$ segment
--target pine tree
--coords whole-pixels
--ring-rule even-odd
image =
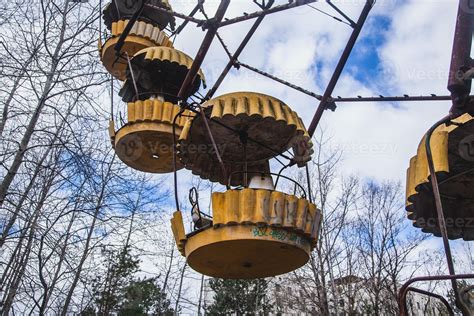
[[[98,309],[99,315],[109,315],[119,304],[123,300],[123,296],[127,286],[132,282],[133,274],[138,271],[139,260],[136,260],[130,253],[129,247],[125,247],[123,250],[117,253],[113,253],[106,262],[107,270],[105,281],[102,285],[97,284],[95,288],[96,302]]]
[[[149,315],[150,313],[153,315],[173,315],[174,311],[170,306],[171,304],[162,290],[156,283],[156,279],[144,279],[142,280],[136,280],[131,282],[124,290],[124,297],[119,307],[118,315],[128,316],[143,315]]]
[[[138,270],[140,261],[135,256],[131,254],[130,247],[126,246],[120,252],[111,252],[105,263],[107,270],[105,280],[98,279],[93,286],[93,291],[95,298],[93,304],[85,309],[81,314],[83,316],[107,315],[116,314],[120,316],[163,315],[174,315],[174,310],[170,307],[170,303],[158,282],[158,278],[152,278],[136,279],[134,276]]]
[[[212,279],[210,281],[210,287],[214,293],[214,300],[212,304],[206,308],[206,313],[210,315],[225,315],[229,314],[246,315],[268,315],[271,311],[271,306],[268,301],[267,295],[268,283],[265,279],[247,280],[234,280]]]

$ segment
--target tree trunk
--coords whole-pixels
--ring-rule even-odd
[[[109,163],[107,172],[98,198],[93,216],[92,222],[87,236],[85,247],[74,276],[71,286],[69,290],[66,298],[61,312],[61,316],[66,316],[76,287],[81,275],[84,264],[89,255],[90,245],[98,216],[101,210],[103,205],[103,201],[105,197],[105,193],[111,174],[111,170],[114,163],[115,155]]]
[[[51,188],[52,182],[54,178],[54,170],[48,180],[43,187],[40,199],[37,204],[35,208],[33,218],[29,227],[30,233],[29,231],[28,241],[27,245],[20,261],[21,263],[18,272],[10,285],[6,296],[3,300],[3,305],[2,312],[4,316],[8,316],[9,312],[11,308],[19,286],[25,272],[29,259],[33,242],[37,228],[37,221],[40,215]]]
[[[54,147],[53,147],[59,137],[61,132],[66,124],[69,117],[74,106],[69,107],[64,119],[61,123],[47,148],[47,149],[40,159],[36,164],[35,170],[32,176],[28,185],[24,191],[20,199],[15,208],[15,210],[8,221],[5,225],[2,233],[0,237],[0,249],[2,248],[8,236],[9,232],[15,223],[17,219],[22,207],[35,183],[38,176],[41,171],[44,167],[44,163]]]
[[[179,286],[178,293],[175,305],[175,313],[178,314],[179,303],[180,301],[182,289],[183,282],[184,278],[184,274],[187,266],[187,263],[185,263],[182,269],[180,278],[180,282]]]

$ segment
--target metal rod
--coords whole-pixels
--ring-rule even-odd
[[[164,8],[151,4],[146,4],[146,6],[154,9],[155,10],[163,12],[168,14],[182,19],[186,21],[192,22],[198,24],[198,26],[203,25],[207,22],[204,20],[198,19],[185,14],[180,13]]]
[[[442,296],[431,292],[416,288],[412,287],[408,287],[410,288],[407,288],[407,293],[410,292],[414,292],[428,296],[435,298],[439,300],[444,304],[447,309],[450,316],[454,316],[455,315],[453,310],[448,301]]]
[[[450,101],[452,96],[438,96],[434,95],[428,96],[406,96],[391,96],[387,97],[383,96],[375,97],[335,97],[337,98],[332,97],[328,99],[328,102],[393,102],[416,101]]]
[[[306,171],[307,183],[308,188],[309,198],[310,203],[313,203],[312,194],[311,183],[310,179],[310,175],[308,163],[307,162],[305,167]]]
[[[110,107],[111,115],[111,119],[113,122],[115,118],[114,117],[114,85],[113,78],[114,78],[111,74],[110,76],[111,80],[110,78],[111,89],[110,94],[111,92],[111,103]]]
[[[131,76],[131,77],[133,84],[136,96],[136,99],[139,100],[139,93],[135,78],[133,68],[131,63],[130,58],[127,52],[125,52],[125,53],[127,60],[128,65]]]
[[[449,74],[448,89],[452,94],[453,106],[455,108],[459,108],[464,106],[467,100],[466,96],[468,96],[471,90],[471,82],[467,83],[463,78],[464,72],[473,66],[470,57],[472,45],[472,39],[474,23],[474,10],[469,10],[471,0],[460,0],[459,4],[453,47],[450,70]]]
[[[213,19],[211,24],[209,22],[209,28],[199,50],[195,59],[182,85],[178,94],[178,98],[181,100],[186,100],[189,96],[189,89],[192,83],[195,79],[198,73],[202,63],[216,34],[218,28],[217,25],[221,22],[228,7],[230,3],[230,0],[222,0]]]
[[[331,96],[338,81],[347,62],[368,16],[376,0],[366,0],[366,3],[362,11],[355,27],[340,59],[333,75],[324,94],[308,130],[310,136],[313,135],[325,110],[327,109],[328,101]]]
[[[283,5],[276,6],[270,9],[259,11],[249,14],[227,20],[220,23],[219,27],[227,26],[233,24],[248,20],[259,17],[259,16],[266,15],[294,8],[305,5],[311,3],[317,2],[317,0],[296,0]]]
[[[178,34],[183,30],[190,21],[187,19],[185,19],[181,25],[170,35],[172,36]],[[188,16],[189,17],[194,17],[194,16],[198,11],[204,0],[200,0],[196,5]]]
[[[224,80],[231,68],[234,66],[240,55],[265,17],[265,15],[260,15],[257,19],[241,43],[236,51],[230,59],[226,66],[217,80],[213,87],[207,92],[205,99],[209,100],[215,93]],[[275,0],[271,0],[266,4],[265,10],[268,10],[273,4]]]
[[[229,58],[232,58],[232,54],[231,54],[229,49],[223,40],[223,39],[217,31],[216,36],[221,44],[221,45]]]
[[[284,154],[273,149],[265,144],[262,143],[256,140],[251,137],[247,136],[248,141],[252,142],[257,145],[270,151],[274,154],[278,156],[280,156],[292,162],[292,166],[294,163],[294,159],[291,158]],[[210,122],[216,123],[217,124],[235,133],[235,134],[240,136],[241,132],[225,124],[214,118],[210,118],[209,116],[206,116]],[[191,107],[187,108],[193,112],[197,114],[200,114],[200,112]],[[276,157],[273,158],[277,159]]]
[[[322,99],[322,96],[310,91],[303,88],[295,85],[289,82],[274,76],[270,74],[258,69],[246,64],[241,62],[237,62],[236,64],[261,75],[278,82],[305,94],[320,100]]]
[[[356,23],[348,16],[341,10],[335,5],[330,1],[332,0],[326,0],[327,3],[336,11],[348,21],[353,28],[356,26]]]
[[[174,194],[176,207],[176,211],[180,212],[180,209],[178,191],[177,162],[177,155],[176,134],[176,124],[178,117],[179,117],[183,114],[185,110],[184,109],[180,109],[180,110],[176,115],[173,120],[172,130],[173,132],[172,138],[173,140],[173,172],[174,190]]]
[[[276,188],[278,184],[279,180],[280,177],[283,171],[289,167],[290,167],[290,164],[286,165],[284,165],[280,170],[277,176],[274,187]]]
[[[216,32],[216,36],[221,44],[221,45],[225,51],[228,57],[231,58],[232,55],[223,40],[219,33],[220,32]],[[205,16],[206,20],[210,20],[209,19],[205,11],[203,6],[200,6],[201,13]]]
[[[353,28],[353,26],[349,23],[340,18],[330,14],[326,12],[325,11],[318,8],[309,4],[308,3],[308,7],[309,7],[322,14],[332,18],[339,22],[340,22],[349,26]]]
[[[244,187],[248,188],[248,170],[247,153],[247,143],[244,143],[243,145],[244,165]]]
[[[431,138],[434,131],[440,126],[449,122],[453,119],[452,115],[448,115],[433,125],[426,134],[425,145],[430,174],[430,180],[432,185],[436,211],[438,219],[438,223],[443,241],[443,244],[447,262],[449,274],[452,276],[456,275],[450,247],[442,203],[436,171],[431,148]],[[455,296],[456,304],[461,311],[466,312],[466,307],[462,303],[460,299],[456,279],[451,279],[452,286]]]
[[[117,59],[121,56],[121,51],[125,42],[126,37],[128,36],[131,30],[135,23],[138,19],[142,12],[144,8],[146,0],[141,0],[141,2],[140,6],[130,19],[123,32],[120,36],[118,41],[114,48],[116,53]]]
[[[451,100],[451,96],[439,96],[435,95],[425,96],[413,96],[406,95],[402,96],[395,96],[361,97],[331,97],[328,99],[328,103],[337,102],[392,102],[415,101],[447,101]],[[318,100],[322,100],[322,95],[318,94],[296,85],[275,76],[266,72],[239,61],[236,64],[245,68],[282,84],[307,95],[315,98]]]
[[[400,288],[399,292],[398,303],[400,311],[400,316],[408,316],[408,312],[406,302],[406,298],[410,285],[417,282],[436,281],[448,280],[469,279],[474,279],[474,274],[461,274],[452,276],[454,275],[431,276],[425,276],[413,278],[409,280]]]
[[[223,178],[226,179],[227,177],[227,171],[225,165],[223,161],[217,145],[209,125],[208,119],[205,113],[203,107],[199,106],[201,114],[203,120],[211,142],[215,152],[217,158],[222,170],[223,174]]]

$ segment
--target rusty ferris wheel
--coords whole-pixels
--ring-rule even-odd
[[[400,289],[399,304],[401,315],[407,315],[406,294],[412,291],[440,299],[452,314],[453,310],[444,297],[412,287],[412,283],[433,280],[450,280],[455,294],[457,307],[466,315],[474,314],[466,302],[466,296],[473,288],[459,288],[458,279],[473,279],[474,275],[459,275],[455,273],[449,239],[474,240],[474,227],[468,223],[474,212],[474,100],[470,95],[474,74],[474,61],[470,58],[474,20],[474,5],[471,0],[460,0],[448,86],[450,95],[442,96],[361,97],[349,98],[331,96],[376,0],[367,0],[356,22],[330,1],[326,1],[337,15],[321,12],[351,26],[352,32],[324,94],[319,95],[242,62],[238,58],[266,16],[316,2],[316,0],[298,0],[275,6],[273,0],[252,1],[259,7],[259,11],[229,19],[224,17],[231,0],[221,0],[214,17],[210,18],[205,13],[202,0],[198,0],[190,14],[175,13],[167,0],[113,0],[103,7],[103,21],[107,29],[99,43],[101,61],[114,80],[123,81],[119,94],[123,102],[127,104],[127,120],[116,121],[113,106],[109,130],[112,144],[119,158],[132,168],[149,173],[174,173],[176,208],[171,224],[178,249],[193,269],[205,275],[224,278],[259,278],[273,276],[293,271],[306,263],[318,240],[323,215],[303,186],[294,180],[296,190],[292,194],[276,190],[280,179],[293,180],[284,175],[284,169],[295,165],[306,170],[306,188],[310,191],[311,185],[307,165],[313,152],[311,139],[325,110],[335,110],[337,103],[347,102],[420,101],[447,101],[452,105],[449,115],[435,124],[422,139],[416,156],[411,159],[407,175],[407,215],[415,227],[442,238],[450,275],[433,277],[421,277],[410,280]],[[232,67],[245,68],[318,99],[319,105],[308,129],[290,105],[273,97],[259,93],[240,91],[215,97],[216,92]],[[211,193],[212,212],[204,212],[200,209],[195,188],[190,190],[191,213],[194,229],[187,234],[178,200],[178,169],[186,168],[203,179],[227,186],[225,193]],[[216,38],[224,47],[229,60],[218,79],[204,97],[199,92],[201,86],[206,87],[205,75],[200,69],[212,42]],[[195,59],[174,47],[171,37],[177,35],[190,24],[202,28],[206,33]],[[249,20],[255,21],[235,52],[231,54],[219,32],[219,28]],[[281,161],[282,169],[272,172],[269,162],[272,158]],[[199,11],[206,19],[194,18]],[[183,21],[177,27],[176,19]],[[225,143],[226,151],[220,150]]]

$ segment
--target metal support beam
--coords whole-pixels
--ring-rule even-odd
[[[205,97],[205,101],[211,99],[215,93],[224,80],[231,68],[236,65],[238,58],[246,46],[261,23],[265,17],[265,15],[260,15],[257,19],[241,43],[236,51],[231,57],[228,63],[224,69],[214,85],[208,92]],[[274,2],[274,0],[270,0],[266,5],[265,10],[270,9]]]
[[[218,24],[221,22],[230,3],[230,0],[222,0],[218,8],[214,18],[212,19],[212,23],[209,23],[209,28],[193,63],[182,85],[178,94],[178,98],[181,100],[186,100],[189,96],[189,90],[192,83],[195,79],[204,59],[215,36],[217,32],[218,28]]]
[[[459,5],[453,47],[448,85],[448,89],[452,94],[453,105],[452,112],[454,113],[464,111],[469,99],[468,97],[471,90],[471,80],[466,80],[464,77],[465,72],[474,66],[470,57],[472,45],[472,39],[474,24],[474,8],[469,7],[473,5],[471,0],[460,0]]]
[[[227,26],[233,24],[248,20],[262,16],[294,8],[305,5],[311,3],[317,2],[317,0],[295,0],[297,1],[292,1],[287,4],[276,6],[270,9],[259,11],[249,14],[227,20],[220,23],[219,27]]]
[[[447,101],[451,100],[451,96],[438,96],[433,94],[428,96],[411,96],[407,95],[401,96],[383,96],[381,95],[377,97],[332,97],[328,98],[328,104],[333,104],[334,106],[336,102],[396,102],[419,101]],[[322,96],[318,94],[284,80],[261,70],[236,60],[236,65],[245,68],[261,75],[284,85],[300,92],[309,96],[313,97],[318,100],[322,100]]]
[[[194,16],[199,10],[199,8],[204,4],[202,3],[206,0],[198,0],[198,2],[188,16],[190,17],[194,17]],[[172,34],[172,36],[180,33],[186,26],[190,21],[186,19],[183,22]]]
[[[308,130],[310,136],[313,135],[319,123],[324,112],[328,107],[328,102],[341,75],[353,49],[361,31],[370,12],[376,0],[367,0],[349,40],[339,61],[337,65],[334,73],[330,81]]]

